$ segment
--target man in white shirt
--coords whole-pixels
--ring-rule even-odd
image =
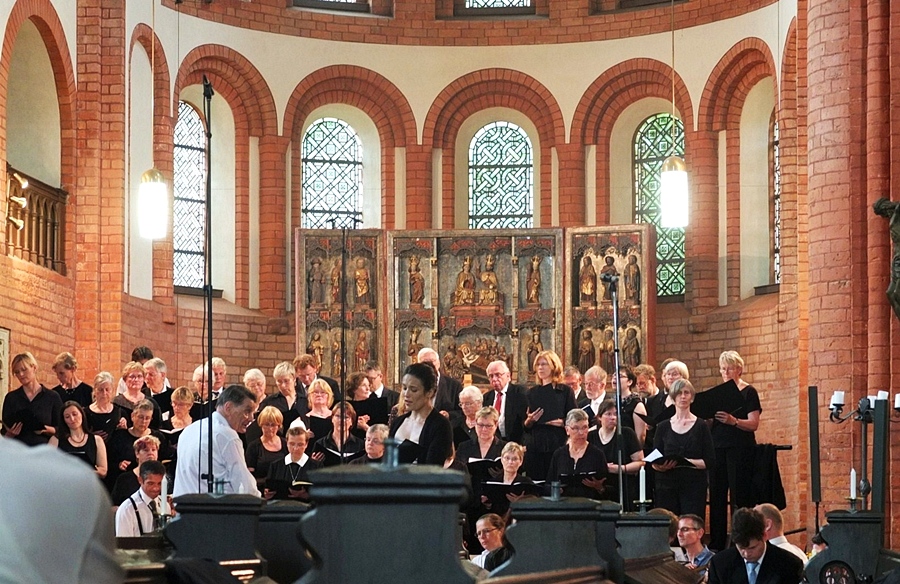
[[[115,557],[115,542],[110,499],[93,469],[69,454],[48,446],[29,447],[17,440],[0,438],[0,517],[3,523],[0,532],[0,582],[22,582],[46,584],[117,584],[124,580],[124,572]]]
[[[783,517],[777,507],[768,503],[756,505],[755,509],[763,515],[765,524],[764,538],[768,543],[777,546],[790,552],[803,561],[804,565],[807,563],[808,559],[805,553],[797,546],[789,542],[784,535],[783,528]]]
[[[243,385],[231,385],[222,391],[217,401],[216,410],[211,417],[213,432],[213,479],[224,483],[224,494],[240,493],[260,496],[255,479],[248,469],[245,460],[243,447],[238,433],[244,433],[252,420],[257,407],[255,395]],[[208,419],[200,419],[184,429],[179,440],[179,453],[175,485],[172,493],[177,497],[184,494],[207,492],[208,452]]]
[[[369,382],[371,392],[370,399],[385,397],[387,400],[388,411],[399,401],[399,392],[385,387],[383,383],[383,374],[378,363],[374,361],[369,361],[365,367],[365,374]]]
[[[141,487],[118,507],[115,518],[116,537],[139,537],[153,533],[156,528],[157,518],[161,509],[159,496],[162,488],[162,481],[166,480],[165,473],[165,468],[162,463],[153,460],[143,462],[139,469],[139,479]]]
[[[596,425],[596,417],[600,409],[600,405],[606,397],[605,389],[607,380],[607,372],[598,366],[593,366],[585,372],[584,377],[585,394],[588,401],[582,408],[587,414],[592,425]]]

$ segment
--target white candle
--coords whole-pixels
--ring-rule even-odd
[[[835,391],[832,396],[831,405],[834,406],[844,406],[844,401],[845,391]]]
[[[164,474],[162,482],[160,499],[161,497],[160,514],[163,515],[169,515],[167,498],[168,494],[168,479]]]
[[[855,468],[852,468],[850,474],[850,499],[856,499],[857,477],[856,473]]]
[[[899,393],[895,395],[895,401],[894,406],[896,409],[900,409],[900,393]]]
[[[889,393],[886,391],[882,390],[877,392],[876,400],[888,400],[889,398]]]
[[[645,469],[642,465],[639,472],[639,501],[646,501],[646,474]]]

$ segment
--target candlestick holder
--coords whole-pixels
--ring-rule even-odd
[[[647,514],[648,510],[649,511],[652,500],[647,499],[643,500],[637,500],[633,501],[638,507],[638,513],[642,515]]]
[[[853,514],[857,513],[858,509],[858,503],[860,499],[857,497],[846,497],[846,500],[849,502],[850,506],[849,512]]]
[[[874,408],[868,397],[864,397],[859,400],[856,409],[843,415],[843,403],[832,403],[830,407],[830,421],[840,425],[850,418],[861,423],[861,476],[859,484],[858,498],[847,499],[851,501],[851,513],[856,511],[857,503],[861,501],[861,508],[865,511],[867,503],[866,499],[871,492],[871,484],[868,479],[867,465],[868,449],[868,425],[874,423]]]

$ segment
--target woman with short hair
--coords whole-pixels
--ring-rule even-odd
[[[140,488],[139,472],[141,464],[149,460],[158,460],[161,443],[158,437],[151,435],[146,435],[134,441],[131,447],[135,463],[132,470],[118,475],[111,489],[111,499],[114,506],[119,505]]]
[[[597,499],[602,498],[607,468],[607,461],[603,451],[588,442],[589,422],[587,414],[582,409],[574,408],[567,413],[565,423],[565,430],[568,442],[553,453],[547,479],[551,481],[564,481],[563,492],[566,496],[584,497]],[[578,479],[577,475],[588,474],[592,475]],[[575,478],[566,480],[566,476]]]
[[[471,563],[488,571],[492,571],[509,560],[515,553],[505,536],[506,526],[504,519],[496,513],[490,513],[480,517],[476,523],[476,535],[484,550],[480,555],[470,558]]]
[[[10,368],[21,385],[15,390],[9,392],[4,399],[2,410],[3,434],[9,438],[15,438],[30,446],[47,444],[51,436],[55,435],[56,429],[60,424],[62,401],[57,393],[44,387],[36,378],[37,362],[32,353],[26,352],[16,355],[13,359]]]
[[[499,418],[499,413],[491,406],[480,408],[475,417],[476,422],[475,427],[476,437],[460,444],[455,457],[465,463],[470,459],[494,459],[499,458],[505,443],[496,435]]]
[[[92,395],[94,400],[85,411],[87,423],[92,432],[107,442],[112,434],[117,429],[127,427],[127,421],[123,413],[122,408],[113,402],[113,393],[115,389],[115,380],[109,372],[104,371],[97,374],[94,379],[94,386]]]
[[[477,438],[476,427],[476,416],[482,407],[483,399],[481,389],[471,385],[463,388],[459,394],[459,404],[464,416],[458,416],[451,424],[453,428],[453,436],[454,446],[458,449],[461,444],[469,440]]]
[[[275,406],[267,406],[259,414],[256,421],[262,430],[262,436],[248,444],[245,451],[245,460],[249,471],[256,477],[258,486],[262,488],[271,465],[276,461],[283,458],[287,452],[287,446],[280,436],[284,419],[282,414]]]
[[[89,406],[92,400],[92,387],[78,378],[78,365],[74,356],[68,352],[58,354],[53,364],[52,369],[59,381],[59,385],[53,388],[61,398],[62,402],[73,401],[78,403],[83,407]]]
[[[643,466],[643,451],[640,443],[633,429],[622,426],[622,444],[620,449],[617,429],[618,423],[618,409],[615,399],[608,399],[601,402],[597,417],[599,421],[597,431],[590,433],[588,441],[602,450],[607,461],[607,470],[605,488],[605,493],[610,500],[619,501],[618,475],[619,471],[619,453],[621,452],[624,492],[623,500],[624,506],[624,511],[632,511],[638,495],[636,482],[633,478]]]

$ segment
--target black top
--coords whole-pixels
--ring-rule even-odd
[[[368,454],[351,460],[348,464],[354,465],[377,464],[381,464],[383,460],[383,456],[375,459],[369,458]]]
[[[435,408],[425,419],[418,444],[408,440],[404,441],[400,448],[400,458],[403,463],[413,462],[420,464],[426,464],[442,466],[450,455],[452,444],[452,429],[449,421]],[[390,437],[394,437],[398,429],[406,419],[410,417],[411,413],[407,413],[393,420],[390,431]],[[413,450],[410,446],[403,447],[408,443],[419,447]],[[411,456],[411,460],[404,460],[407,456]]]
[[[602,443],[598,430],[590,433],[588,441],[602,450],[608,463],[618,464],[618,433],[616,432],[606,444]],[[622,431],[623,446],[622,451],[622,464],[625,465],[632,461],[631,455],[642,451],[640,443],[634,430],[623,426]],[[636,487],[634,476],[626,473],[623,477],[623,481],[625,496],[623,500],[627,511],[631,509],[632,501],[637,498]],[[610,500],[619,501],[618,472],[612,473],[607,471],[606,478],[606,487],[605,494]]]
[[[167,421],[170,417],[172,413],[171,398],[173,391],[168,387],[164,385],[164,389],[159,393],[155,394],[151,392],[151,398],[159,407],[161,418],[161,422]]]
[[[150,390],[145,386],[142,391],[144,397],[152,403],[153,407],[153,412],[150,427],[155,430],[159,428],[162,421],[161,410],[159,404],[152,398]],[[123,411],[123,415],[126,419],[128,426],[132,427],[131,413],[137,404],[130,401],[123,394],[119,394],[113,399],[113,403],[120,406]]]
[[[544,412],[540,419],[530,429],[532,440],[530,447],[536,452],[552,453],[566,443],[566,433],[563,427],[552,426],[545,423],[559,418],[564,421],[568,412],[576,407],[574,394],[568,386],[561,384],[549,384],[531,388],[527,394],[528,410],[533,411],[539,407],[544,407]],[[526,432],[530,431],[526,427]]]
[[[8,393],[3,401],[2,414],[2,423],[8,427],[23,421],[23,429],[15,438],[30,446],[47,444],[50,436],[37,433],[46,426],[59,427],[61,420],[61,414],[62,402],[58,394],[41,385],[38,393],[30,401],[21,385],[18,389]]]
[[[715,448],[748,447],[756,444],[755,433],[742,430],[733,426],[714,421],[711,429],[711,433]],[[758,392],[751,384],[739,391],[746,402],[743,411],[734,416],[738,419],[747,419],[750,412],[757,411],[762,412]]]
[[[95,436],[92,434],[87,434],[86,439],[84,444],[80,446],[76,446],[72,445],[68,438],[63,438],[59,440],[58,445],[59,449],[72,455],[88,464],[93,471],[97,463],[97,445]]]
[[[649,419],[655,419],[663,413],[667,409],[666,402],[668,394],[662,391],[658,391],[656,395],[650,397],[645,400],[645,406]],[[648,423],[646,436],[644,443],[644,452],[649,454],[653,450],[653,446],[657,425],[652,425]]]
[[[118,475],[112,488],[110,497],[114,506],[121,505],[126,499],[137,491],[140,487],[140,482],[133,468],[125,472]]]
[[[279,392],[266,397],[261,404],[260,411],[266,407],[272,406],[279,410],[283,416],[283,427],[285,435],[292,422],[299,418],[304,417],[309,411],[307,398],[298,395],[291,407],[288,407],[287,398]]]
[[[342,454],[344,462],[348,462],[354,458],[364,455],[364,442],[355,436],[349,435],[343,447],[343,452],[338,446],[332,435],[330,434],[315,441],[314,452],[324,452],[323,466],[328,467],[340,465]]]
[[[264,447],[260,439],[255,440],[247,445],[245,452],[245,459],[247,466],[251,471],[254,477],[258,479],[267,478],[270,466],[276,461],[283,458],[288,453],[285,439],[281,437],[281,450],[274,452],[270,451]]]
[[[451,424],[453,431],[453,438],[454,446],[458,449],[461,444],[469,440],[473,439],[477,440],[477,435],[474,427],[470,428],[467,425],[465,416],[461,416],[454,420]]]
[[[635,431],[634,412],[638,404],[643,403],[643,401],[638,394],[632,393],[627,397],[623,398],[621,407],[622,411],[622,418],[623,428],[629,428]]]
[[[461,461],[466,464],[470,458],[481,459],[496,459],[500,457],[502,450],[506,443],[495,436],[486,456],[481,456],[481,449],[479,444],[477,438],[463,442],[456,451],[456,459]]]
[[[194,422],[195,421],[202,419],[207,416],[211,415],[212,412],[216,411],[217,401],[215,398],[206,402],[200,401],[196,399],[190,410],[190,416]]]
[[[285,456],[281,456],[279,459],[271,463],[265,477],[266,481],[280,481],[292,483],[298,481],[311,482],[307,472],[321,468],[323,464],[309,457],[303,467],[296,463],[285,464]],[[277,494],[274,498],[279,498]]]
[[[112,434],[107,442],[107,455],[108,471],[106,479],[107,485],[114,485],[117,478],[123,472],[119,467],[120,463],[126,459],[130,464],[125,468],[125,473],[132,471],[137,463],[134,451],[134,443],[138,438],[134,437],[128,429],[117,429]],[[157,430],[151,430],[150,434],[160,440],[158,455],[158,461],[170,460],[172,454],[169,447],[167,438]],[[126,494],[125,497],[132,495],[136,488]]]
[[[577,462],[570,456],[568,444],[564,445],[553,453],[548,474],[548,481],[560,480],[560,476],[592,472],[599,473],[597,478],[603,478],[607,471],[607,459],[601,450],[589,442],[584,454]],[[564,495],[572,497],[578,497],[597,498],[603,494],[582,484],[576,484],[564,488]]]
[[[757,573],[757,583],[762,584],[793,584],[801,580],[803,575],[803,563],[801,559],[790,552],[771,544],[766,544],[766,550]],[[748,582],[746,564],[736,547],[729,547],[713,556],[708,565],[708,584],[738,584]]]
[[[80,404],[83,408],[87,408],[93,401],[92,394],[93,390],[91,386],[82,381],[79,385],[71,389],[64,389],[61,384],[52,389],[60,396],[63,404],[67,401],[74,401]]]
[[[704,460],[707,469],[711,468],[715,460],[715,453],[709,428],[703,420],[697,419],[691,428],[682,434],[677,433],[671,428],[671,419],[663,422],[658,426],[653,446],[666,456],[679,456],[686,458]]]
[[[123,411],[120,406],[113,404],[112,409],[109,413],[97,413],[91,410],[89,407],[85,408],[85,414],[88,426],[93,433],[100,435],[106,441],[108,441],[113,432],[117,429],[119,420],[124,417]]]

